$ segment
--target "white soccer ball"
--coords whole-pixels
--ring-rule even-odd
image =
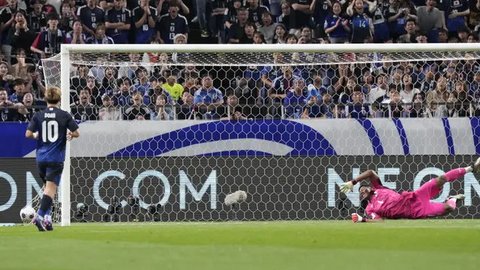
[[[228,206],[235,204],[240,203],[246,200],[247,198],[247,194],[245,191],[239,190],[235,192],[227,195],[225,198],[224,203]]]
[[[26,206],[22,208],[20,212],[20,217],[23,223],[31,223],[34,218],[36,213],[34,209],[30,206]]]

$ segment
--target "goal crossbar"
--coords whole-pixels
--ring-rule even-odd
[[[62,54],[71,52],[88,53],[109,53],[113,52],[124,53],[129,52],[136,53],[150,51],[172,53],[186,53],[190,52],[201,53],[217,53],[250,52],[269,53],[278,52],[331,53],[344,53],[353,52],[357,53],[378,52],[404,53],[411,52],[452,52],[479,51],[479,45],[475,43],[427,43],[397,44],[393,43],[379,44],[374,43],[370,44],[227,44],[184,44],[180,45],[176,44],[124,44],[120,45],[110,44],[105,44],[100,46],[93,44],[62,44]]]

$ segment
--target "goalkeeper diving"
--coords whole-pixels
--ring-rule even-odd
[[[480,173],[480,158],[478,158],[472,166],[450,170],[444,174],[427,182],[415,191],[409,191],[398,193],[383,186],[376,172],[372,170],[368,170],[362,173],[356,178],[341,185],[340,192],[347,193],[352,191],[354,185],[361,182],[359,190],[360,202],[368,202],[365,210],[366,216],[362,216],[356,213],[352,214],[352,222],[364,222],[377,221],[384,218],[389,219],[398,219],[402,218],[411,219],[418,219],[445,215],[457,208],[457,201],[465,198],[462,194],[451,196],[443,203],[429,201],[439,194],[446,182],[451,182],[462,177],[467,173],[471,172]]]

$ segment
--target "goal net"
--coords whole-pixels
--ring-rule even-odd
[[[340,194],[338,186],[367,169],[376,170],[385,186],[399,191],[416,189],[423,183],[452,168],[469,166],[480,151],[480,132],[477,101],[480,95],[480,47],[467,44],[337,44],[279,45],[151,45],[91,46],[63,45],[61,55],[42,61],[47,86],[62,87],[62,108],[70,111],[80,125],[81,136],[69,145],[60,195],[62,225],[72,222],[274,220],[347,219],[351,213],[361,211],[357,188],[349,195]],[[479,218],[480,186],[476,175],[469,173],[463,178],[446,186],[435,200],[441,202],[454,193],[465,193],[465,204],[448,218]],[[232,196],[225,198],[236,191],[245,191],[247,196],[232,202]]]

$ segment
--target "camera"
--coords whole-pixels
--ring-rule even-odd
[[[139,198],[135,196],[131,195],[127,198],[127,203],[130,207],[129,221],[138,222],[139,220],[138,215],[140,211]]]
[[[83,203],[79,203],[76,205],[76,209],[75,216],[81,222],[86,222],[85,218],[87,215],[88,210],[88,206]]]
[[[147,214],[150,220],[150,221],[157,222],[161,220],[160,215],[161,207],[163,207],[159,204],[155,205],[156,204],[152,204],[147,207]]]
[[[118,222],[119,220],[119,214],[122,206],[117,197],[113,197],[111,200],[111,202],[107,209],[107,214],[104,219],[107,219],[104,221]]]

